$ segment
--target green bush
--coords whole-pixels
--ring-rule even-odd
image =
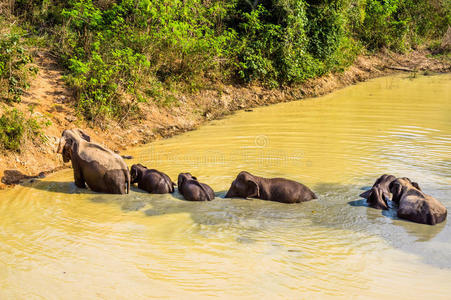
[[[451,22],[451,2],[446,0],[280,0],[121,0],[15,0],[13,13],[22,20],[22,24],[34,35],[49,36],[53,44],[53,49],[66,69],[66,81],[73,90],[78,110],[87,120],[101,124],[108,118],[124,119],[138,113],[138,103],[151,101],[160,106],[172,106],[177,104],[174,97],[177,93],[194,92],[218,81],[246,84],[257,83],[272,87],[294,84],[332,72],[340,72],[353,63],[357,55],[363,50],[377,51],[383,48],[389,48],[395,51],[404,51],[430,40],[441,38]]]
[[[26,118],[21,112],[16,109],[12,109],[5,112],[0,118],[0,144],[5,150],[19,151],[25,139],[29,138],[32,139],[37,139],[37,143],[45,142],[45,139],[42,133],[42,127],[50,124],[41,122],[37,119],[32,117]]]
[[[397,14],[400,4],[404,0],[388,0],[384,1],[374,0],[367,0],[365,3],[364,10],[361,11],[363,21],[360,23],[354,24],[354,29],[356,32],[358,37],[368,49],[373,50],[380,49],[384,47],[390,48],[396,50],[402,50],[406,48],[406,41],[407,27],[406,20],[399,19]]]
[[[383,1],[377,0],[357,0],[354,6],[359,8],[359,14],[355,8],[353,12],[353,18],[349,24],[359,40],[370,50],[377,50],[385,47],[397,51],[403,51],[422,43],[424,39],[429,40],[441,37],[446,31],[451,24],[451,2],[447,0],[424,0],[420,1],[410,0],[387,0]]]
[[[246,82],[258,80],[273,86],[284,84],[299,83],[311,78],[324,74],[332,70],[340,70],[352,63],[359,52],[357,45],[348,35],[345,25],[346,20],[345,15],[350,3],[342,1],[320,2],[292,0],[283,0],[263,1],[263,4],[255,6],[244,0],[236,3],[230,24],[238,33],[238,46],[236,51],[238,60],[237,73],[242,80]]]
[[[235,8],[235,15],[230,22],[238,33],[238,37],[236,53],[238,61],[237,66],[237,74],[243,82],[259,81],[274,86],[287,83],[299,82],[315,76],[317,72],[317,65],[315,60],[307,50],[308,38],[306,32],[306,6],[304,1],[289,0],[291,1],[268,1],[253,8],[247,1],[237,1]]]
[[[36,69],[30,66],[32,60],[22,41],[20,33],[13,33],[9,32],[0,36],[0,97],[3,101],[10,102],[20,102],[25,90],[29,88],[28,78],[31,73],[36,72]]]

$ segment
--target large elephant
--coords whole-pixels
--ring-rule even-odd
[[[193,176],[189,173],[180,173],[178,177],[178,188],[179,192],[183,195],[186,200],[193,201],[210,201],[216,197],[212,188],[206,184],[199,182],[196,177]]]
[[[242,198],[248,198],[248,197],[285,203],[297,203],[317,199],[316,194],[306,186],[300,183],[290,180],[282,178],[265,178],[253,175],[245,171],[243,171],[238,174],[236,178],[232,183],[230,188],[225,196],[227,198],[239,197]]]
[[[164,173],[154,169],[149,169],[144,166],[140,164],[132,165],[130,173],[131,177],[131,184],[138,183],[138,188],[154,194],[160,194],[173,193],[175,183],[171,180],[169,176]]]
[[[370,190],[363,192],[360,196],[366,199],[369,206],[378,209],[388,210],[388,206],[387,201],[391,199],[391,194],[389,188],[390,183],[396,179],[396,177],[392,175],[384,174],[377,179]]]
[[[392,194],[392,201],[399,204],[399,207],[397,213],[398,217],[419,223],[433,225],[443,222],[447,216],[447,209],[437,200],[421,191],[419,185],[407,178],[398,178],[391,183],[389,187]]]
[[[58,146],[57,152],[62,154],[64,162],[72,161],[75,183],[78,188],[86,188],[86,183],[91,190],[96,192],[116,194],[128,194],[130,189],[130,175],[127,166],[121,157],[110,150],[90,141],[90,137],[80,129],[75,129],[71,130],[64,130]]]
[[[411,181],[409,178],[405,177],[400,177],[402,178],[397,178],[390,183],[389,186],[390,193],[392,194],[392,201],[396,203],[397,204],[399,204],[402,196],[409,190],[415,189],[419,191],[422,191],[418,183]]]

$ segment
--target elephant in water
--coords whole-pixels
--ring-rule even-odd
[[[186,200],[193,201],[210,201],[216,197],[212,188],[206,184],[199,182],[196,177],[193,176],[189,173],[180,173],[178,177],[178,188],[179,192],[183,195]]]
[[[373,185],[371,189],[359,195],[362,196],[360,197],[367,199],[368,206],[378,209],[388,210],[388,206],[387,201],[391,199],[391,194],[389,188],[390,183],[396,179],[396,177],[392,175],[385,174],[380,176]]]
[[[249,197],[285,203],[298,203],[312,200],[318,198],[313,191],[312,191],[306,186],[300,183],[290,180],[282,178],[265,178],[253,175],[245,171],[241,171],[233,182],[225,197],[228,198],[238,197],[245,198]]]
[[[121,157],[110,150],[90,141],[90,137],[80,129],[75,129],[71,130],[64,130],[58,146],[57,152],[62,154],[64,162],[71,161],[74,173],[75,185],[80,188],[86,188],[86,183],[91,190],[97,192],[115,194],[128,194],[130,189],[130,175],[127,166]]]
[[[413,182],[409,179],[404,177],[405,178],[399,178],[391,182],[389,187],[392,194],[392,201],[398,204],[399,206],[397,213],[398,217],[419,223],[433,225],[443,222],[447,216],[447,210],[445,206],[437,200],[431,196],[427,195],[422,191],[417,183]]]
[[[164,173],[154,169],[149,169],[144,166],[140,164],[132,165],[130,173],[131,177],[131,184],[138,183],[138,188],[146,191],[150,193],[159,194],[173,193],[175,183],[171,180],[169,176]]]

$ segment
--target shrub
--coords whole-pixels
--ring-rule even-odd
[[[45,142],[44,136],[42,133],[42,127],[50,125],[46,122],[42,122],[33,117],[26,118],[21,112],[16,109],[12,109],[5,112],[0,118],[0,145],[5,149],[19,152],[23,143],[26,139],[33,139],[37,143]]]
[[[256,79],[272,86],[299,81],[314,76],[315,72],[315,60],[307,51],[307,43],[308,39],[305,28],[307,22],[305,1],[291,1],[267,1],[260,5],[254,7],[246,1],[238,1],[235,8],[236,12],[231,21],[239,36],[238,40],[237,55],[238,62],[237,67],[237,73],[240,79],[247,83]]]
[[[32,35],[47,35],[53,40],[53,49],[66,69],[66,81],[74,91],[78,110],[86,119],[99,124],[109,118],[124,119],[138,112],[138,103],[151,101],[160,106],[175,106],[174,95],[184,92],[194,92],[219,80],[244,84],[253,82],[272,87],[294,84],[331,72],[340,72],[353,63],[357,55],[363,50],[377,51],[383,48],[404,51],[430,40],[441,38],[451,22],[451,2],[446,0],[232,0],[69,0],[14,0],[14,13]],[[16,92],[20,94],[24,87],[21,77],[5,75],[2,79],[17,78],[7,85],[17,86]],[[0,52],[20,46],[21,38],[6,39],[12,46],[3,46]],[[4,61],[10,62],[21,55],[15,50],[14,58],[3,57]],[[18,64],[18,70],[27,66]]]
[[[29,88],[28,78],[31,73],[34,73],[38,70],[30,66],[32,60],[21,39],[21,35],[18,33],[13,33],[9,32],[0,36],[0,98],[7,102],[20,102],[25,90]]]
[[[232,32],[217,33],[210,18],[219,17],[224,13],[219,2],[205,4],[199,0],[166,0],[150,1],[146,0],[136,1],[126,0],[114,2],[99,9],[99,4],[89,0],[69,1],[69,6],[61,11],[62,19],[59,51],[69,71],[66,78],[70,86],[74,88],[80,112],[89,120],[100,122],[106,117],[120,117],[137,109],[136,103],[149,100],[148,86],[157,80],[170,87],[172,83],[187,83],[216,69],[229,39],[233,37]]]

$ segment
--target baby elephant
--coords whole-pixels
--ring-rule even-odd
[[[138,183],[138,188],[142,189],[150,193],[156,194],[160,194],[173,193],[175,183],[171,180],[169,176],[164,173],[154,169],[149,169],[144,166],[140,164],[136,164],[131,167],[130,176],[131,174],[131,184]]]
[[[266,178],[255,176],[245,171],[241,171],[232,184],[225,197],[228,198],[238,197],[245,198],[249,197],[285,203],[297,203],[317,199],[316,194],[306,186],[300,183],[290,180],[282,178]]]
[[[206,184],[199,182],[196,177],[193,176],[189,173],[180,173],[178,176],[178,188],[179,192],[183,195],[186,200],[193,201],[210,201],[216,197],[212,188]]]

